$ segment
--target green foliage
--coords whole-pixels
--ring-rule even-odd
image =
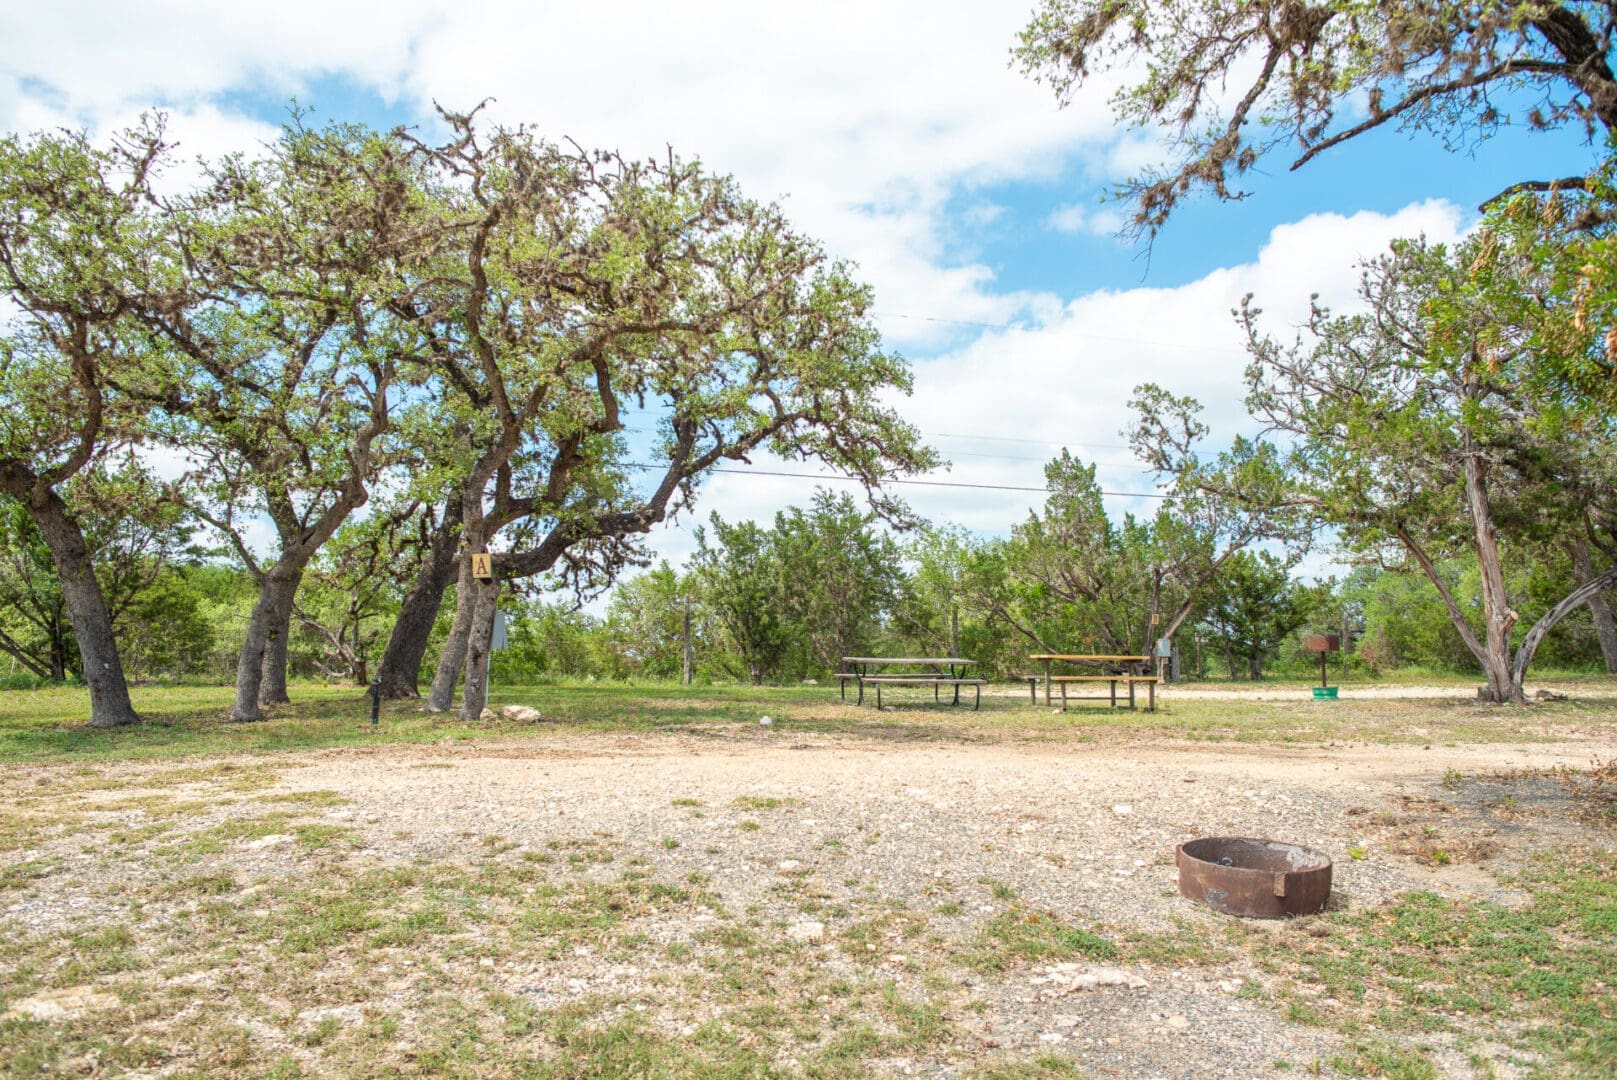
[[[1610,131],[1617,122],[1617,82],[1612,75],[1609,6],[1592,0],[1507,0],[1485,4],[1367,4],[1351,0],[1042,0],[1015,53],[1025,73],[1049,83],[1064,102],[1076,87],[1122,74],[1111,104],[1120,124],[1156,133],[1171,160],[1129,181],[1120,192],[1134,204],[1134,229],[1154,232],[1185,198],[1209,189],[1223,200],[1242,197],[1237,184],[1270,151],[1294,152],[1293,168],[1362,133],[1387,125],[1431,133],[1452,147],[1465,146],[1506,126]]]
[[[1284,562],[1266,552],[1239,551],[1223,567],[1208,602],[1205,621],[1222,646],[1232,680],[1240,667],[1249,679],[1262,679],[1265,661],[1308,619],[1314,604],[1310,591],[1292,580]]]

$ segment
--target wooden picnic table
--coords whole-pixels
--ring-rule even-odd
[[[960,686],[969,684],[976,688],[976,707],[980,708],[981,687],[987,680],[966,676],[965,669],[976,664],[974,660],[957,657],[873,657],[843,656],[840,661],[851,670],[839,674],[839,694],[845,702],[846,681],[855,680],[858,693],[856,704],[862,704],[866,683],[875,687],[877,708],[881,706],[881,686],[886,685],[933,685],[935,701],[941,701],[939,687],[950,684],[953,692],[952,704],[960,705]],[[912,670],[881,671],[883,669],[904,668]],[[918,668],[929,668],[933,670],[913,670]],[[936,669],[948,668],[947,673]]]
[[[1110,700],[1112,707],[1116,706],[1116,688],[1119,681],[1124,681],[1128,689],[1128,704],[1131,709],[1135,707],[1134,687],[1136,682],[1143,683],[1148,687],[1149,695],[1148,711],[1154,711],[1154,696],[1156,677],[1145,674],[1151,662],[1151,656],[1124,654],[1031,654],[1030,659],[1043,662],[1043,679],[1047,706],[1052,704],[1051,691],[1052,683],[1060,684],[1063,709],[1068,701],[1067,682],[1105,681],[1110,683]],[[1057,662],[1099,664],[1118,669],[1113,672],[1099,675],[1053,675],[1052,665]],[[1030,677],[1030,691],[1036,700],[1035,677]]]

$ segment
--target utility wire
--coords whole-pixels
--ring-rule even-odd
[[[937,481],[906,479],[886,479],[883,484],[1050,494],[1050,489],[1046,487],[1023,486],[947,481]],[[732,475],[808,479],[818,481],[860,481],[859,477],[842,474],[803,473],[768,470],[715,467],[705,471]],[[1162,493],[1104,491],[1100,494],[1114,497],[1167,499],[1170,495]],[[629,462],[625,466],[639,469],[662,471],[666,466]]]

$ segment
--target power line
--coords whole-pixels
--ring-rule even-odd
[[[1049,494],[1050,488],[1040,487],[945,481],[902,479],[885,479],[882,484]],[[715,467],[706,471],[734,475],[836,481],[862,482],[860,477],[841,474],[800,473],[769,470]],[[1100,494],[1114,497],[1167,499],[1169,495],[1161,493],[1125,492],[1101,490]],[[625,466],[646,470],[662,471],[666,466],[629,462]]]
[[[947,433],[920,431],[921,435],[932,438],[965,439],[1064,448],[1077,447],[1085,449],[1110,449],[1127,450],[1132,448],[1126,444],[1083,442],[1070,440],[1056,441],[997,435],[958,433]],[[628,425],[623,430],[636,433],[655,434],[659,430],[651,427]],[[987,457],[1002,456],[962,451],[950,451],[961,456],[974,456]],[[1128,467],[1122,463],[1097,461],[1092,463],[1110,467]],[[1005,460],[1043,461],[1048,458],[1004,457]]]

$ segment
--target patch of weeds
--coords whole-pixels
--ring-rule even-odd
[[[1356,846],[1347,847],[1347,853],[1352,861],[1361,861],[1367,856],[1367,849],[1363,846]]]
[[[294,826],[293,833],[299,846],[307,850],[322,850],[335,847],[344,847],[351,848],[360,846],[360,838],[354,830],[342,826],[311,824]]]
[[[1343,1054],[1335,1055],[1327,1060],[1331,1066],[1351,1076],[1367,1076],[1386,1077],[1390,1080],[1435,1080],[1439,1075],[1436,1065],[1421,1051],[1381,1041],[1354,1040]]]
[[[680,842],[674,838],[665,837],[660,840],[661,846],[667,850],[674,850],[680,847]]]
[[[79,982],[86,976],[110,974],[137,969],[140,965],[134,954],[134,937],[129,927],[114,925],[71,936],[70,943],[73,958],[63,976],[64,981]]]
[[[334,791],[326,790],[307,790],[265,794],[254,796],[252,801],[261,802],[284,803],[315,807],[332,807],[350,804],[350,800]]]
[[[0,869],[0,891],[27,888],[35,882],[48,876],[64,861],[59,857],[51,857],[12,864]]]
[[[1450,767],[1445,772],[1442,782],[1442,786],[1446,789],[1453,791],[1458,790],[1463,783],[1464,777],[1457,769]]]
[[[963,905],[956,901],[947,901],[940,904],[934,909],[937,914],[947,917],[956,917],[962,915],[964,911]]]
[[[903,942],[921,937],[927,929],[926,918],[906,912],[889,911],[868,919],[858,920],[843,929],[837,940],[842,950],[853,959],[867,962],[879,960],[901,946]]]
[[[316,1025],[304,1033],[301,1039],[303,1045],[311,1048],[320,1046],[328,1042],[338,1034],[342,1027],[340,1019],[334,1016],[328,1016],[319,1021]]]
[[[1009,901],[1015,899],[1018,894],[1014,888],[1005,882],[989,879],[984,879],[979,882],[989,886],[990,894],[996,899],[1003,901]]]
[[[950,1029],[940,1003],[930,1001],[916,1002],[906,998],[895,984],[885,982],[881,987],[882,1012],[898,1031],[898,1045],[904,1049],[924,1050],[940,1045],[949,1037]]]
[[[215,896],[227,894],[237,890],[237,882],[234,874],[227,872],[218,872],[184,878],[174,883],[173,887],[176,891],[206,896]]]
[[[338,944],[351,936],[368,933],[382,924],[368,900],[350,897],[340,891],[330,894],[302,897],[298,909],[287,913],[288,919],[281,936],[280,951],[284,954],[297,954],[319,952]]]
[[[1053,1053],[1022,1061],[995,1061],[979,1066],[968,1074],[971,1080],[1079,1080],[1083,1074],[1074,1060]]]
[[[743,795],[732,800],[732,806],[740,809],[752,811],[766,811],[778,809],[784,807],[793,807],[801,805],[801,800],[794,798],[761,797]]]
[[[1129,961],[1145,961],[1175,965],[1209,965],[1227,963],[1233,956],[1232,950],[1218,943],[1205,929],[1183,915],[1170,915],[1174,930],[1166,933],[1139,931],[1128,931],[1123,938],[1123,953]]]
[[[694,798],[677,798],[670,801],[672,806],[690,808],[699,807],[703,805],[702,801]]]
[[[745,819],[737,823],[737,828],[743,831],[750,832],[754,832],[761,829],[761,825],[755,820]]]
[[[576,867],[592,864],[608,864],[614,861],[616,857],[615,847],[598,836],[588,838],[560,839],[548,841],[546,847],[564,858],[569,865]]]
[[[1066,959],[1079,956],[1097,960],[1114,960],[1120,955],[1117,946],[1108,939],[1073,926],[1047,913],[1014,909],[1003,913],[988,923],[965,949],[961,958],[965,965],[979,971],[992,972],[1002,971],[1015,963]]]
[[[1611,1007],[1611,986],[1617,986],[1617,856],[1597,849],[1542,854],[1514,881],[1532,895],[1529,904],[1515,910],[1484,901],[1452,901],[1428,892],[1414,892],[1365,911],[1329,913],[1309,922],[1300,935],[1244,937],[1263,968],[1278,977],[1277,995],[1294,1004],[1299,1019],[1353,1033],[1372,1023],[1388,1032],[1461,1029],[1543,1057],[1547,1074],[1599,1072],[1617,1059],[1617,1014]],[[1377,1044],[1364,1044],[1347,1061],[1364,1074],[1434,1076],[1424,1058],[1381,1060]]]
[[[280,812],[273,812],[253,817],[232,819],[198,832],[192,838],[193,842],[205,845],[208,841],[227,842],[261,839],[266,836],[290,833],[294,816]]]
[[[418,943],[423,937],[453,933],[461,929],[444,906],[434,904],[414,910],[383,926],[368,938],[368,943],[375,947],[402,947]]]

